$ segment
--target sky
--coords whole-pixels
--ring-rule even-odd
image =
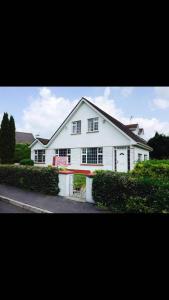
[[[31,132],[35,135],[45,138],[50,138],[66,117],[81,98],[85,97],[120,121],[125,124],[135,123],[139,123],[139,126],[144,128],[145,134],[145,139],[148,139],[154,135],[157,130],[160,133],[169,134],[169,87],[0,87],[0,120],[1,120],[4,112],[7,112],[14,117],[17,131]]]

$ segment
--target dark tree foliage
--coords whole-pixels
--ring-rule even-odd
[[[9,122],[9,126],[10,130],[9,135],[9,143],[10,151],[9,162],[13,163],[14,162],[15,152],[15,146],[16,142],[15,137],[15,122],[13,116],[11,116]]]
[[[9,124],[8,113],[4,113],[4,114],[1,125],[0,140],[0,149],[1,163],[4,164],[9,163],[10,161],[10,128]]]
[[[1,123],[0,136],[0,159],[2,164],[9,164],[14,162],[15,150],[15,122],[13,117],[11,116],[9,120],[8,115],[8,113],[4,113],[4,115]]]
[[[154,149],[152,150],[154,151],[150,152],[150,157],[153,159],[169,159],[169,136],[163,135],[165,134],[159,134],[157,131],[155,135],[155,136],[148,141],[148,145]]]

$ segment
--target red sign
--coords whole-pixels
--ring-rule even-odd
[[[61,166],[65,167],[68,166],[68,157],[67,156],[61,157],[62,156],[58,157],[60,156],[56,156],[54,157],[53,158],[53,165],[58,167]]]

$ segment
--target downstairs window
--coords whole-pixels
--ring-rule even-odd
[[[55,152],[56,156],[63,157],[67,156],[68,158],[68,164],[71,164],[71,149],[56,149]]]
[[[45,163],[45,150],[35,150],[35,163]]]
[[[101,147],[97,148],[82,148],[82,154],[81,163],[84,164],[103,164],[103,148]]]

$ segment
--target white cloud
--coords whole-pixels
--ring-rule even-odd
[[[106,99],[107,98],[110,96],[111,92],[111,91],[110,87],[106,87],[104,91],[104,95]]]
[[[155,107],[161,109],[165,109],[169,108],[169,100],[167,99],[159,98],[155,98],[153,101]]]
[[[118,91],[119,93],[119,95],[121,95],[126,98],[128,97],[133,93],[134,87],[112,87],[110,88],[114,91]]]
[[[62,122],[77,103],[78,100],[71,101],[62,97],[58,97],[53,94],[49,88],[42,88],[39,90],[39,94],[37,98],[32,100],[30,104],[23,112],[23,116],[22,120],[24,125],[23,126],[19,126],[19,130],[29,131],[35,134],[39,134],[43,137],[50,137]]]
[[[155,108],[161,109],[163,110],[169,108],[169,87],[154,87],[154,89],[156,96],[153,100],[152,103]]]
[[[121,90],[121,95],[124,97],[129,97],[132,93],[134,89],[134,87],[122,87]]]
[[[162,98],[168,98],[169,100],[169,87],[154,87],[155,94],[159,97]]]
[[[39,133],[41,137],[45,137],[50,138],[80,99],[69,100],[63,97],[59,97],[51,92],[50,88],[44,88],[40,88],[38,96],[36,98],[32,98],[30,103],[27,108],[23,112],[23,117],[22,119],[23,125],[17,126],[17,130],[32,132],[34,135]],[[120,121],[125,124],[129,124],[129,119],[125,117],[124,112],[117,106],[115,101],[111,95],[111,88],[107,87],[104,91],[103,95],[95,97],[84,96],[91,101],[99,107]],[[139,123],[139,125],[145,129],[145,137],[149,138],[154,135],[155,131],[164,133],[169,134],[169,122],[161,122],[155,118],[134,118],[131,123]]]

